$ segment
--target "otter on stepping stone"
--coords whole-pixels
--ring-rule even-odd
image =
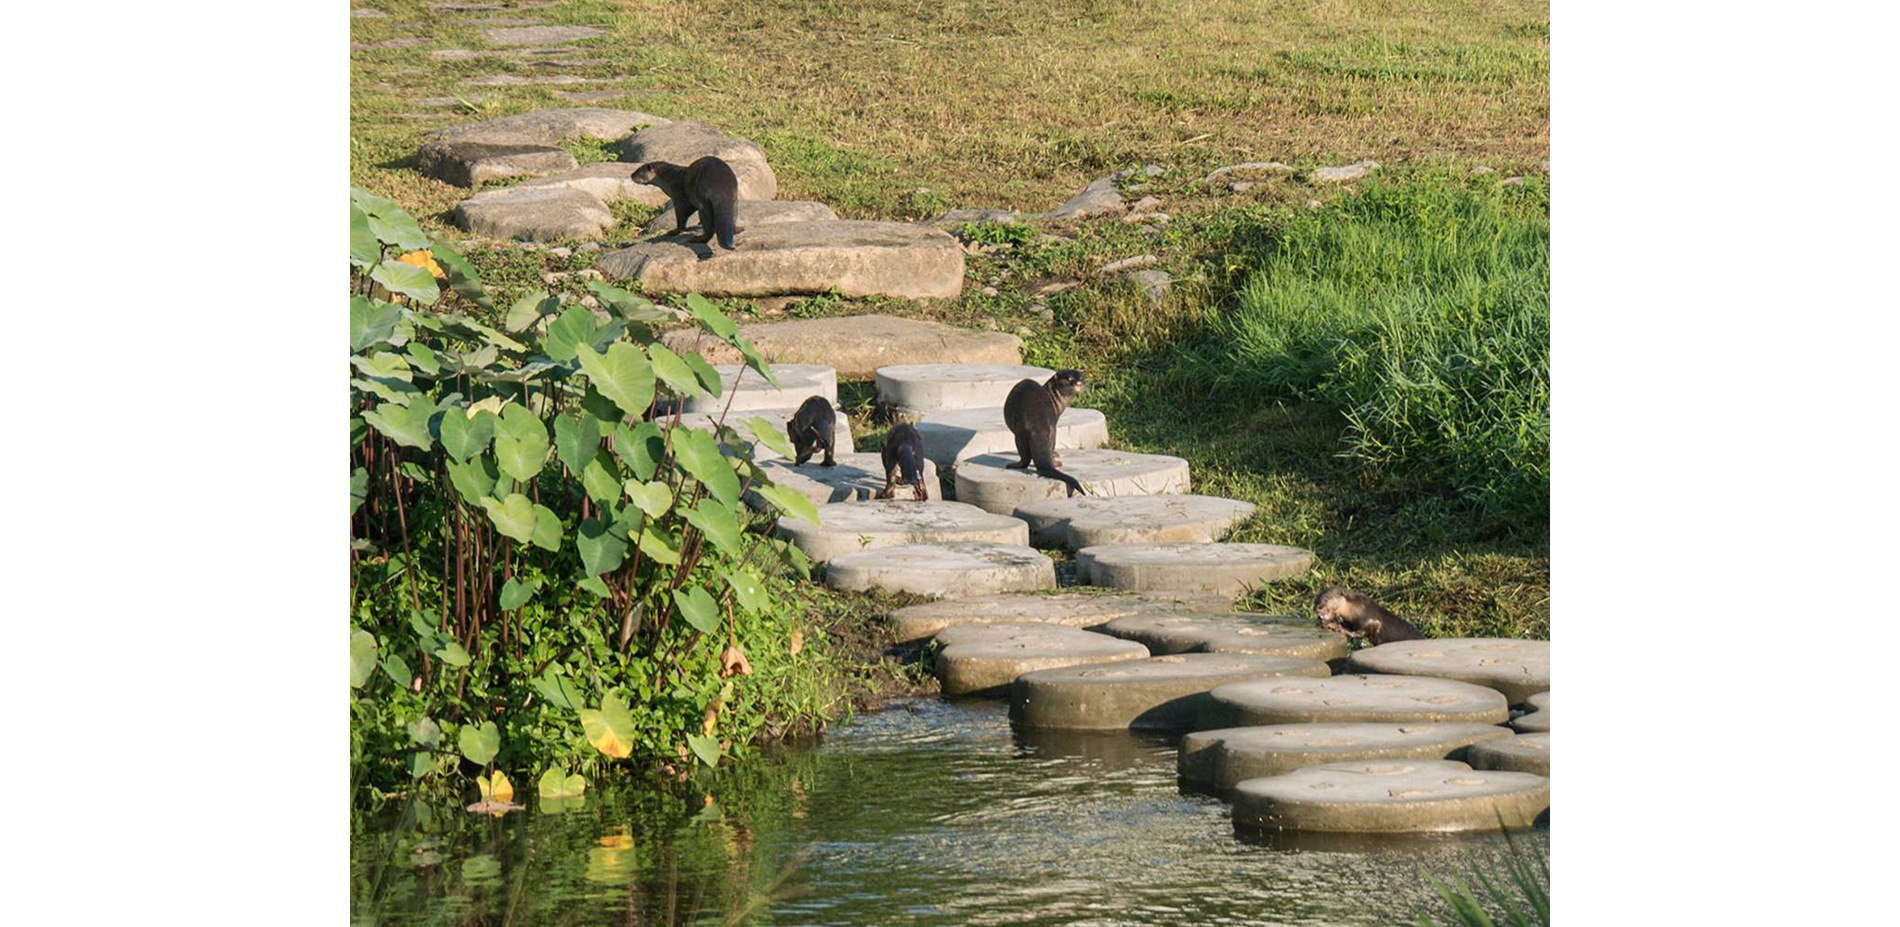
[[[1346,656],[1348,649],[1345,638],[1335,633],[1313,628],[1286,617],[1246,614],[1147,614],[1119,617],[1100,627],[1101,632],[1142,643],[1154,654],[1193,652],[1242,653],[1328,661]]]
[[[982,542],[954,542],[938,544],[916,544],[862,551],[835,557],[827,564],[825,581],[830,587],[852,591],[879,589],[943,598],[1055,588],[1054,564],[1045,556],[1031,548]]]
[[[691,241],[706,243],[716,236],[721,247],[729,251],[734,247],[735,207],[738,196],[738,181],[731,167],[718,157],[708,155],[684,167],[661,161],[647,162],[631,175],[633,182],[657,186],[668,194],[676,221],[675,236],[683,236],[689,219],[696,213],[700,214],[703,233]]]
[[[1538,733],[1518,734],[1507,739],[1494,740],[1472,746],[1466,753],[1466,760],[1475,768],[1523,772],[1548,777],[1550,773],[1550,733]]]
[[[1095,497],[1186,493],[1189,489],[1189,467],[1184,458],[1101,449],[1064,451],[1060,471],[1078,480],[1084,493]],[[959,462],[956,475],[957,498],[1000,514],[1013,514],[1018,508],[1033,501],[1068,496],[1066,484],[1008,467],[1019,458],[1014,455],[978,455]]]
[[[1266,583],[1298,576],[1310,569],[1314,555],[1302,549],[1278,545],[1227,543],[1177,543],[1169,544],[1117,544],[1088,547],[1075,552],[1078,572],[1090,584],[1142,591],[1218,592],[1237,596]]]
[[[1300,659],[1232,654],[1179,654],[1100,666],[1037,671],[1019,677],[1011,689],[1012,715],[1026,727],[1077,730],[1111,730],[1133,728],[1164,730],[1192,730],[1221,726],[1209,693],[1224,685],[1253,679],[1257,685],[1282,676],[1325,677],[1328,671],[1324,663]]]
[[[1293,724],[1219,729],[1190,733],[1180,742],[1177,769],[1185,781],[1223,792],[1248,779],[1285,774],[1304,767],[1349,761],[1460,760],[1472,745],[1505,740],[1513,735],[1497,726],[1484,724],[1380,723],[1339,723],[1331,724]]]
[[[885,473],[881,453],[861,452],[835,455],[835,466],[826,467],[816,464],[797,466],[781,458],[764,461],[759,464],[775,484],[800,493],[818,505],[862,502],[876,499],[885,486]],[[935,465],[926,459],[922,461],[924,490],[930,499],[942,499],[941,486]],[[754,494],[748,493],[755,506],[764,510],[766,504]]]
[[[1139,644],[1065,626],[1037,623],[975,625],[946,629],[936,637],[942,648],[935,657],[935,669],[945,696],[1006,694],[1007,688],[1019,675],[1036,670],[1143,659],[1150,654]]]
[[[1001,406],[973,409],[943,409],[924,413],[915,423],[924,443],[925,454],[941,466],[948,467],[967,459],[986,454],[1008,454],[1014,450],[1014,436],[1006,424]],[[1057,451],[1100,447],[1108,442],[1109,436],[1105,415],[1096,409],[1070,408],[1058,420],[1055,437]]]
[[[907,643],[933,636],[947,627],[993,623],[1026,622],[1050,623],[1076,627],[1093,627],[1125,615],[1223,609],[1232,601],[1219,596],[1151,596],[1121,593],[1096,594],[1083,592],[1067,592],[1050,595],[1006,594],[965,598],[947,602],[933,602],[894,610],[888,617],[897,641]],[[959,505],[963,503],[939,503],[943,505]]]
[[[977,541],[1025,547],[1027,531],[1021,520],[993,514],[961,503],[937,501],[922,505],[909,500],[883,500],[842,505],[826,505],[819,508],[820,524],[814,525],[800,519],[780,518],[774,533],[794,543],[813,561],[821,562],[858,551],[920,543]]]
[[[1444,678],[1490,687],[1503,693],[1511,704],[1518,704],[1536,694],[1550,690],[1549,641],[1489,638],[1457,638],[1400,641],[1360,650],[1351,657],[1351,667],[1355,672]]]
[[[1479,831],[1529,827],[1549,809],[1550,783],[1547,778],[1523,773],[1474,770],[1464,763],[1440,760],[1341,762],[1304,768],[1287,774],[1243,781],[1235,787],[1233,817],[1236,827],[1266,830],[1372,833]]]
[[[1451,680],[1409,676],[1341,676],[1324,679],[1236,683],[1215,689],[1210,696],[1220,709],[1224,727],[1323,722],[1450,723],[1501,724],[1510,713],[1502,695],[1495,690]]]
[[[739,410],[735,409],[724,416],[726,429],[734,434],[728,436],[728,442],[738,440],[750,447],[755,462],[784,459],[775,450],[755,440],[741,421],[754,417],[764,418],[770,424],[789,433],[792,428],[790,423],[798,410],[786,409]],[[682,426],[719,434],[719,430],[714,426],[721,416],[719,412],[686,412],[679,417]],[[841,418],[834,420],[830,438],[836,454],[849,455],[855,453],[848,423]],[[815,401],[824,401],[818,397],[811,397]]]

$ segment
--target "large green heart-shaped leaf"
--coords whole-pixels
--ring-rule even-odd
[[[350,487],[351,493],[351,505],[350,512],[353,516],[361,507],[367,497],[368,483],[369,478],[367,469],[363,467],[357,467],[352,474]]]
[[[689,473],[705,485],[714,498],[727,505],[736,504],[739,500],[739,482],[729,462],[719,451],[714,438],[708,432],[680,427],[670,430],[675,460]]]
[[[410,689],[414,678],[410,669],[400,655],[390,654],[382,660],[381,667],[387,676],[400,688],[406,690]]]
[[[599,576],[591,576],[576,584],[577,588],[584,590],[601,599],[606,599],[612,596],[613,592]]]
[[[675,318],[673,313],[656,305],[645,298],[633,295],[622,289],[594,280],[586,285],[593,292],[601,303],[623,319],[633,322],[646,323],[669,322]]]
[[[375,266],[370,273],[371,279],[381,284],[391,292],[408,296],[425,305],[435,302],[440,294],[434,276],[426,269],[391,259],[387,259]]]
[[[609,430],[614,424],[623,422],[625,416],[614,403],[590,385],[586,389],[580,404],[584,412],[601,421],[604,431]]]
[[[748,571],[740,570],[732,570],[721,574],[734,593],[735,600],[750,613],[763,614],[771,605],[770,597],[757,577]]]
[[[392,379],[379,379],[353,378],[350,382],[351,387],[362,392],[373,394],[388,404],[398,406],[406,406],[422,392],[411,383]]]
[[[627,554],[629,543],[625,528],[608,519],[590,519],[581,523],[578,528],[576,542],[586,574],[592,576],[607,573],[619,567]]]
[[[558,297],[554,297],[541,290],[533,290],[522,296],[513,303],[504,318],[504,329],[513,332],[524,332],[546,315],[558,311],[560,304]]]
[[[549,449],[548,431],[544,422],[520,404],[512,403],[505,407],[494,440],[496,457],[502,471],[512,477],[525,482],[540,472],[545,466]]]
[[[350,259],[352,264],[359,267],[367,267],[376,263],[382,256],[381,245],[369,224],[368,215],[352,202],[350,218]]]
[[[686,737],[687,743],[692,753],[709,768],[715,767],[721,755],[721,751],[718,741],[712,737],[688,733]]]
[[[357,630],[352,632],[350,645],[351,677],[351,688],[360,688],[368,682],[377,667],[376,642],[374,636],[365,631]]]
[[[435,377],[440,373],[441,365],[435,351],[424,344],[411,341],[405,351],[405,356],[411,367],[429,377]]]
[[[537,792],[541,799],[557,799],[578,797],[583,794],[585,787],[585,779],[578,774],[569,774],[565,770],[550,768],[537,780]]]
[[[734,557],[741,556],[744,552],[741,543],[742,536],[737,520],[728,508],[711,499],[702,499],[693,509],[682,509],[681,515],[719,549]]]
[[[610,399],[628,416],[643,416],[651,404],[654,390],[654,375],[650,362],[640,349],[626,342],[615,342],[603,356],[587,346],[580,347],[577,357],[583,370],[588,376],[593,386]]]
[[[484,309],[493,310],[492,299],[483,286],[473,266],[459,253],[437,242],[432,249],[433,257],[443,269],[451,287],[455,292]]]
[[[644,421],[631,427],[621,424],[615,426],[614,450],[617,457],[631,469],[635,478],[644,481],[651,480],[665,454],[665,445],[660,427],[656,423]]]
[[[375,344],[390,340],[394,336],[403,317],[401,306],[358,295],[350,300],[350,332],[352,353],[361,351]]]
[[[483,503],[493,492],[499,480],[499,472],[492,457],[481,456],[462,463],[450,459],[446,464],[452,485],[471,504]]]
[[[795,458],[795,450],[784,432],[766,418],[758,416],[751,416],[739,420],[739,424],[752,434],[755,439],[780,455],[787,458]]]
[[[779,387],[779,382],[760,352],[746,339],[736,335],[731,341],[732,345],[740,351],[749,367],[756,372],[775,388]]]
[[[616,758],[627,758],[631,753],[636,732],[634,722],[624,698],[617,693],[608,693],[602,700],[601,708],[597,710],[582,709],[578,712],[588,741],[605,755]]]
[[[577,711],[584,709],[585,705],[579,686],[567,675],[557,675],[551,670],[540,677],[533,680],[532,685],[549,703],[559,707]]]
[[[493,721],[485,721],[477,725],[465,724],[458,733],[458,746],[462,755],[472,762],[485,767],[499,752],[500,742],[499,730]]]
[[[628,498],[644,513],[649,517],[656,518],[663,514],[672,504],[673,498],[670,488],[665,482],[655,481],[642,483],[636,480],[627,480],[624,485],[624,490]]]
[[[404,250],[414,250],[430,248],[430,242],[413,217],[403,210],[393,201],[370,193],[360,188],[351,188],[351,203],[365,214],[370,229],[381,241],[396,245]]]
[[[471,661],[471,657],[459,643],[451,641],[433,653],[449,666],[458,667],[467,666]]]
[[[679,356],[658,341],[646,347],[655,373],[675,394],[683,397],[696,396],[700,391],[699,384],[691,368]]]
[[[542,343],[543,352],[556,361],[574,360],[581,347],[588,347],[591,351],[598,323],[589,309],[576,306],[563,311],[549,326],[548,332]]]
[[[670,534],[657,526],[651,526],[637,538],[637,546],[645,555],[657,563],[665,565],[677,565],[680,559],[676,544]]]
[[[439,743],[441,738],[441,728],[431,719],[425,716],[409,722],[405,725],[405,729],[409,734],[413,742],[425,747],[432,747]]]
[[[488,512],[498,531],[507,537],[526,544],[533,537],[536,526],[536,508],[528,497],[519,493],[512,493],[505,499],[482,498],[480,502]]]
[[[438,412],[433,402],[426,397],[418,396],[410,401],[408,406],[384,404],[363,413],[363,418],[376,430],[401,445],[427,451],[433,444],[430,421]]]
[[[530,540],[536,546],[549,551],[558,551],[563,534],[561,521],[558,515],[545,506],[537,504],[533,506],[535,521]]]
[[[755,483],[751,489],[787,516],[798,518],[815,525],[821,523],[817,506],[803,494],[780,485],[768,485]]]
[[[505,581],[498,595],[498,602],[503,610],[512,610],[520,608],[530,600],[541,584],[539,579],[523,582],[518,576]]]
[[[445,450],[453,461],[464,461],[485,450],[493,439],[498,421],[492,412],[452,408],[445,409],[437,427],[438,436]]]
[[[602,506],[612,506],[619,501],[621,493],[621,477],[610,455],[597,452],[595,458],[587,463],[581,472],[582,485],[589,498]]]
[[[590,415],[564,414],[554,419],[555,447],[560,460],[574,473],[579,474],[596,458],[602,436],[599,425],[599,420]]]
[[[691,626],[705,634],[717,633],[720,623],[720,616],[716,600],[701,587],[694,585],[673,591],[673,597],[681,615]]]
[[[687,295],[687,311],[709,331],[717,337],[728,342],[737,335],[738,327],[723,312],[702,296],[696,293]]]
[[[713,398],[719,398],[723,391],[723,382],[716,369],[698,353],[689,353],[682,359],[694,373],[700,384]]]
[[[351,365],[367,377],[399,380],[405,382],[413,382],[413,375],[409,361],[401,355],[385,351],[378,351],[366,356],[356,356],[351,358]]]

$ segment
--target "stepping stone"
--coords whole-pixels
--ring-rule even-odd
[[[1308,831],[1362,833],[1395,833],[1481,831],[1530,827],[1550,806],[1550,780],[1526,773],[1474,770],[1463,763],[1441,760],[1343,762],[1309,767],[1283,775],[1245,780],[1234,789],[1233,820],[1237,826],[1269,831]]]
[[[941,544],[915,544],[856,552],[833,558],[827,564],[825,582],[831,587],[851,591],[885,590],[942,598],[1055,588],[1054,563],[1031,547],[980,542],[953,542]]]
[[[777,191],[776,178],[762,150],[750,140],[728,135],[704,123],[687,121],[658,125],[628,135],[620,144],[620,161],[641,165],[655,160],[685,166],[702,157],[715,156],[727,162],[738,180],[738,199],[743,200],[773,200]]]
[[[839,218],[828,205],[810,201],[741,200],[735,204],[735,222],[738,232],[757,227],[779,223],[834,220]],[[674,211],[662,192],[662,202],[667,207],[642,227],[642,235],[654,235],[673,232],[676,224]],[[689,220],[688,234],[698,235],[703,231],[704,216],[696,214]],[[638,165],[622,163],[629,171],[637,169]]]
[[[991,408],[949,409],[925,412],[915,424],[924,445],[925,455],[946,467],[976,456],[992,454],[1002,455],[1012,461],[1016,452],[1013,434],[1007,428],[1000,405]],[[1056,433],[1056,449],[1061,450],[1096,448],[1108,443],[1109,435],[1105,415],[1096,409],[1068,408],[1059,418]]]
[[[886,480],[880,452],[836,453],[834,467],[820,466],[821,457],[815,457],[803,466],[797,466],[782,458],[758,462],[774,483],[800,493],[818,505],[873,501],[876,494],[883,490]],[[934,463],[924,461],[924,480],[930,503],[942,502],[941,485]],[[910,495],[911,489],[901,482],[901,471],[896,489],[898,500],[922,505]]]
[[[1513,720],[1510,724],[1512,728],[1523,733],[1548,733],[1550,729],[1549,692],[1544,692],[1528,697],[1527,702],[1534,710]]]
[[[1337,723],[1329,724],[1291,724],[1209,730],[1187,734],[1180,744],[1177,770],[1182,779],[1225,793],[1247,779],[1281,775],[1310,766],[1346,762],[1462,759],[1471,745],[1504,741],[1513,735],[1496,725],[1477,724],[1381,723]]]
[[[447,141],[426,143],[418,153],[418,165],[423,174],[458,186],[473,187],[488,181],[514,177],[550,174],[575,168],[578,164],[566,150],[557,147],[528,144]]]
[[[1027,527],[1018,519],[993,514],[962,503],[938,501],[922,503],[904,498],[820,507],[820,525],[796,518],[780,518],[774,534],[791,541],[814,561],[826,561],[845,554],[865,550],[914,544],[977,541],[1020,547],[1027,546]]]
[[[1550,773],[1550,734],[1546,732],[1534,733],[1520,733],[1506,739],[1492,740],[1474,745],[1466,751],[1465,761],[1477,769],[1513,771],[1548,777]]]
[[[639,166],[614,162],[584,164],[574,170],[523,182],[507,189],[525,189],[559,187],[585,192],[607,203],[629,200],[645,206],[660,206],[670,202],[664,191],[655,186],[631,182],[631,175]]]
[[[1018,678],[1011,689],[1012,713],[1025,727],[1079,730],[1157,729],[1162,730],[1193,730],[1219,726],[1219,712],[1209,692],[1234,683],[1259,684],[1284,676],[1326,677],[1327,665],[1312,660],[1233,654],[1177,654],[1105,666],[1034,671]]]
[[[1220,705],[1225,727],[1305,723],[1455,723],[1502,724],[1509,716],[1508,706],[1497,691],[1456,681],[1423,677],[1346,675],[1326,679],[1247,682],[1224,686],[1211,693],[1211,698]]]
[[[947,628],[995,623],[1034,622],[1076,627],[1094,627],[1126,615],[1172,613],[1188,610],[1215,610],[1227,607],[1232,600],[1210,596],[1177,597],[1067,592],[1050,595],[995,595],[921,604],[895,610],[888,619],[897,641],[907,643],[931,637]]]
[[[786,459],[778,452],[763,444],[751,440],[751,433],[738,424],[738,420],[755,416],[767,419],[782,432],[787,431],[789,422],[797,412],[796,408],[759,410],[734,410],[725,416],[727,427],[738,432],[751,448],[755,462]],[[840,455],[856,453],[847,417],[840,414],[834,419],[834,455]],[[681,426],[717,433],[713,423],[719,420],[719,412],[687,412],[680,416]],[[822,461],[823,452],[820,448],[812,459]]]
[[[730,397],[730,411],[795,409],[811,396],[821,396],[836,405],[837,399],[837,374],[835,369],[822,364],[785,364],[773,363],[769,365],[780,386],[775,388],[756,372],[742,364],[718,364],[713,367],[722,380],[722,396],[701,395],[685,399],[683,411],[715,413],[726,408]],[[841,423],[847,417],[839,413]]]
[[[1089,496],[1124,496],[1186,493],[1189,489],[1189,464],[1180,457],[1102,449],[1064,451],[1059,462],[1061,469],[1079,481]],[[979,455],[959,462],[956,475],[957,498],[1000,514],[1013,514],[1016,509],[1033,501],[1066,497],[1067,486],[1059,480],[1039,476],[1030,468],[1015,471],[1006,467],[1020,459],[1015,453]]]
[[[641,126],[667,124],[670,120],[643,112],[593,107],[576,107],[544,110],[447,127],[426,135],[418,154],[420,168],[424,174],[461,186],[476,186],[485,181],[520,176],[542,175],[577,169],[577,162],[559,145],[582,137],[619,138]]]
[[[881,315],[854,316],[741,325],[739,331],[772,365],[788,362],[831,364],[841,376],[854,379],[871,378],[879,366],[931,359],[975,363],[1019,363],[1021,338],[1005,333],[971,331],[929,321]],[[739,351],[722,343],[707,343],[698,348],[710,363],[740,363]],[[694,331],[681,328],[661,336],[673,350],[694,350]]]
[[[1013,513],[1030,524],[1032,540],[1037,546],[1064,547],[1073,550],[1108,544],[1197,542],[1214,542],[1252,514],[1256,506],[1242,501],[1188,494],[1146,496],[1081,496],[1038,500],[1021,505]]]
[[[924,226],[898,222],[834,220],[770,224],[751,228],[736,237],[733,251],[715,250],[713,245],[674,239],[643,242],[603,256],[597,268],[610,279],[638,281],[648,293],[697,292],[703,295],[753,297],[836,292],[845,297],[953,298],[961,294],[965,254],[950,235]]]
[[[496,238],[549,242],[565,239],[595,239],[616,222],[611,209],[597,197],[583,191],[559,186],[545,187],[525,187],[513,186],[480,193],[456,205],[453,215],[456,224],[464,230]]]
[[[1446,678],[1486,686],[1502,692],[1513,705],[1550,689],[1549,641],[1491,638],[1455,638],[1400,641],[1359,650],[1350,661],[1354,672]]]
[[[516,46],[551,45],[591,38],[605,34],[602,29],[580,26],[550,26],[542,25],[510,28],[491,28],[483,31],[483,36],[490,44],[511,47]]]
[[[1077,572],[1089,584],[1144,591],[1218,592],[1236,597],[1269,582],[1298,576],[1306,572],[1313,562],[1313,554],[1303,549],[1278,545],[1247,543],[1177,543],[1173,544],[1112,544],[1082,548],[1076,552]],[[962,472],[957,473],[960,499]]]
[[[886,366],[879,369],[875,377],[879,401],[906,415],[951,409],[1001,408],[1011,390],[1025,378],[1043,382],[1052,377],[1055,371],[1044,367],[1021,365],[929,363]]]
[[[1066,626],[1037,623],[1014,623],[965,626],[943,630],[936,639],[943,648],[935,657],[935,669],[945,696],[1007,694],[1007,689],[1017,677],[1032,671],[1148,658],[1148,651],[1139,644]]]
[[[1142,643],[1154,654],[1194,652],[1238,653],[1328,661],[1345,657],[1350,649],[1346,636],[1320,628],[1299,619],[1241,613],[1220,614],[1172,613],[1127,615],[1109,621],[1098,630],[1108,634]]]

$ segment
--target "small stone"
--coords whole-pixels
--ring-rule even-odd
[[[581,252],[598,252],[602,250],[602,245],[597,241],[584,242],[577,246],[577,250]]]
[[[1352,164],[1339,166],[1317,168],[1310,173],[1309,178],[1317,182],[1340,183],[1355,181],[1364,178],[1380,166],[1378,162],[1370,160],[1362,160]]]
[[[1144,254],[1111,262],[1101,267],[1098,272],[1105,275],[1144,268],[1159,263],[1159,258],[1151,254]]]
[[[1306,207],[1310,209],[1316,209],[1321,208],[1322,204],[1318,199],[1309,199],[1305,204]]]
[[[565,247],[556,247],[548,249],[547,253],[555,258],[565,259],[569,258],[573,253],[572,249]]]
[[[1257,183],[1248,181],[1231,182],[1228,186],[1230,190],[1235,193],[1246,193],[1258,185]]]
[[[1148,218],[1152,223],[1159,225],[1165,225],[1172,221],[1170,214],[1163,212],[1157,212],[1149,215]]]
[[[1035,315],[1042,321],[1046,323],[1050,323],[1054,321],[1055,316],[1053,310],[1044,303],[1037,302],[1029,304],[1028,311]]]
[[[581,297],[578,304],[593,311],[601,308],[598,300],[595,296],[588,294]]]
[[[1120,215],[1126,210],[1115,177],[1105,177],[1092,182],[1080,193],[1046,215],[1055,220],[1074,220],[1106,215]]]
[[[1018,336],[1027,339],[1032,338],[1036,334],[1034,330],[1026,326],[1018,326],[1015,332]]]
[[[1470,173],[1474,175],[1485,175],[1492,174],[1496,172],[1494,168],[1487,166],[1480,165],[1472,168]]]
[[[753,301],[756,311],[766,314],[776,314],[780,313],[793,304],[802,301],[803,297],[788,296],[786,297],[769,297],[754,299]]]
[[[928,224],[951,232],[965,225],[1006,224],[1018,221],[1021,217],[1017,211],[1002,209],[961,208],[949,210],[930,220]]]
[[[1212,171],[1201,180],[1203,184],[1213,184],[1221,182],[1231,174],[1254,175],[1283,175],[1297,172],[1293,166],[1274,161],[1275,162],[1252,162],[1227,166]],[[1238,183],[1247,183],[1249,188],[1256,184],[1240,180]]]
[[[597,269],[591,268],[585,268],[573,272],[574,278],[583,282],[592,281],[600,281],[605,278]],[[566,250],[564,249],[550,249],[553,250]]]
[[[995,286],[985,286],[979,291],[983,296],[994,297],[1000,293]]]
[[[570,272],[544,272],[541,276],[542,281],[546,284],[551,286],[556,285],[570,276]]]
[[[1028,547],[980,542],[956,542],[940,544],[915,544],[864,551],[837,556],[826,565],[825,582],[831,587],[851,591],[883,590],[946,598],[1055,588],[1054,564],[1045,556]]]
[[[1514,176],[1501,181],[1501,186],[1522,186],[1526,180],[1521,176]]]
[[[1080,285],[1080,281],[1074,278],[1055,278],[1032,285],[1028,289],[1028,295],[1035,297],[1049,296],[1062,292]]]
[[[1163,202],[1158,196],[1144,196],[1131,207],[1131,212],[1136,214],[1152,212],[1160,208]]]
[[[1172,277],[1165,272],[1158,270],[1142,270],[1130,274],[1129,278],[1140,290],[1151,305],[1162,305],[1171,291]]]

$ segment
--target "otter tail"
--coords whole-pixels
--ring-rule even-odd
[[[1038,476],[1055,479],[1064,482],[1068,487],[1068,496],[1083,495],[1087,494],[1080,482],[1070,475],[1061,471],[1054,466],[1052,454],[1048,451],[1044,450],[1035,454],[1033,460]]]
[[[714,231],[721,247],[727,250],[732,250],[734,246],[735,224],[735,218],[732,210],[722,210],[713,220]]]

